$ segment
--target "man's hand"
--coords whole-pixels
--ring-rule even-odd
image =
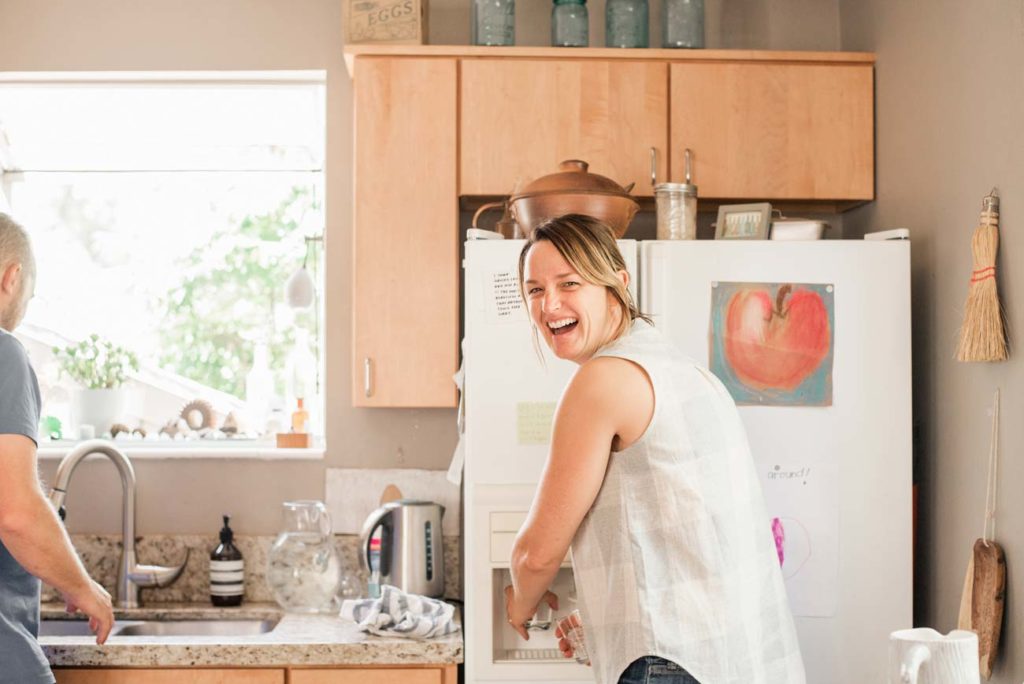
[[[510,585],[505,588],[506,612],[509,623],[518,634],[525,640],[529,640],[529,635],[525,625],[526,621],[537,612],[540,603],[528,609],[528,611],[517,606],[515,591],[513,586]],[[546,591],[541,600],[549,605],[553,611],[558,609],[558,597],[550,591]]]
[[[111,596],[101,585],[90,579],[88,584],[79,591],[63,594],[67,612],[72,613],[79,611],[88,616],[90,628],[96,635],[96,643],[101,646],[107,639],[114,623]]]

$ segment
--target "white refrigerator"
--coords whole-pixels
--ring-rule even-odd
[[[714,370],[737,400],[763,488],[810,683],[847,684],[884,680],[888,633],[912,624],[911,513],[911,409],[909,241],[621,241],[641,307],[684,353]],[[516,264],[522,241],[469,241],[465,248],[465,524],[466,682],[535,682],[590,681],[588,669],[559,659],[550,629],[534,631],[527,643],[504,624],[502,589],[507,582],[508,552],[527,511],[547,452],[553,407],[575,367],[541,350],[543,363],[538,357],[516,285]],[[575,590],[567,563],[553,587],[570,610]]]

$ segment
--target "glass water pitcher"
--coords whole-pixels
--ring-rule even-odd
[[[277,603],[288,612],[313,613],[332,610],[341,578],[341,560],[334,542],[330,517],[323,502],[314,500],[284,502],[282,514],[282,528],[269,553],[267,579],[269,587]]]

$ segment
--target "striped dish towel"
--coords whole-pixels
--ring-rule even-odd
[[[393,586],[381,585],[381,598],[371,599],[347,600],[342,603],[340,614],[342,618],[356,622],[360,630],[383,636],[395,636],[416,639],[426,639],[444,636],[458,632],[460,628],[454,621],[454,607],[442,601],[404,592]]]

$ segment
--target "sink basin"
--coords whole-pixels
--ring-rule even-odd
[[[275,619],[239,619],[235,620],[116,620],[110,636],[245,636],[262,634],[271,631],[279,621]],[[68,620],[51,619],[40,621],[39,637],[58,636],[93,636],[87,621],[82,620]]]
[[[157,620],[125,622],[119,629],[115,629],[113,633],[118,636],[245,636],[262,634],[270,631],[277,625],[277,620],[263,620],[249,619],[247,620]]]
[[[90,636],[93,634],[89,627],[88,621],[84,620],[70,619],[45,619],[40,621],[39,626],[39,637],[58,636]],[[119,623],[116,620],[112,632],[116,632]]]

